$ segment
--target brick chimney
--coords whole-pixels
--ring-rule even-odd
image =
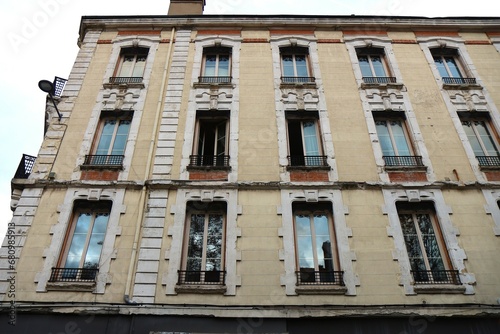
[[[202,15],[204,10],[205,0],[170,0],[170,4],[168,12],[168,15]]]

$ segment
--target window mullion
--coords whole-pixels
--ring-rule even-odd
[[[385,123],[386,121],[389,137],[391,142],[392,148],[393,151],[395,156],[399,156],[398,148],[397,147],[392,128],[392,125],[390,120],[386,120]]]
[[[315,271],[319,271],[319,266],[317,253],[316,234],[314,220],[314,213],[309,213],[309,218],[311,230],[312,251],[313,255],[314,263],[314,267]]]
[[[83,268],[87,253],[89,245],[90,239],[91,238],[93,229],[97,214],[96,212],[92,212],[92,218],[90,223],[85,241],[85,244],[82,250],[81,258],[80,261],[79,268]]]
[[[368,64],[369,64],[371,72],[373,77],[376,77],[376,72],[374,67],[373,64],[371,57],[371,55],[367,55]]]
[[[472,128],[478,142],[485,156],[489,156],[488,151],[486,148],[480,135],[476,128],[475,122],[473,121],[471,121]],[[488,130],[486,126],[486,124],[485,123],[485,128]]]
[[[210,213],[205,213],[204,228],[203,243],[202,258],[201,269],[202,271],[206,271],[206,260],[208,232],[209,214]]]
[[[430,264],[427,255],[425,247],[423,240],[423,238],[418,222],[417,214],[413,213],[412,215],[413,221],[419,242],[419,244],[421,249],[421,253],[427,270],[430,270]]]

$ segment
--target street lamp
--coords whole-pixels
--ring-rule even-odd
[[[61,118],[62,116],[58,109],[56,104],[53,98],[54,86],[55,85],[51,82],[47,80],[40,80],[38,84],[38,86],[43,92],[48,93],[51,100],[57,112],[59,121],[61,121]]]

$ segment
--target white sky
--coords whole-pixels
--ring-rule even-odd
[[[16,170],[23,153],[36,156],[43,139],[43,129],[45,94],[38,89],[37,82],[42,79],[53,80],[54,76],[67,78],[79,49],[76,44],[81,16],[86,15],[167,15],[169,0],[148,0],[134,1],[112,0],[89,0],[81,1],[59,0],[0,0],[0,33],[2,49],[0,53],[0,118],[1,124],[0,141],[0,241],[2,240],[12,215],[10,208],[10,181]],[[442,1],[428,0],[231,0],[207,0],[204,14],[265,14],[358,15],[423,16],[431,17],[454,16],[500,16],[500,4],[493,0],[446,0]]]

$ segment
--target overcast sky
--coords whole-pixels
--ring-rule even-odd
[[[0,239],[4,235],[12,215],[10,208],[10,181],[16,170],[23,153],[36,156],[43,138],[43,129],[45,94],[38,89],[37,82],[42,79],[53,80],[54,76],[67,78],[78,51],[77,43],[78,31],[81,15],[167,15],[169,0],[143,0],[139,1],[97,0],[74,1],[66,0],[0,0],[0,30],[2,50],[0,54],[0,95],[1,99],[0,164]],[[433,17],[454,16],[500,16],[500,5],[494,0],[459,0],[455,1],[415,0],[269,0],[206,0],[205,14],[265,14],[360,15],[421,16]]]

